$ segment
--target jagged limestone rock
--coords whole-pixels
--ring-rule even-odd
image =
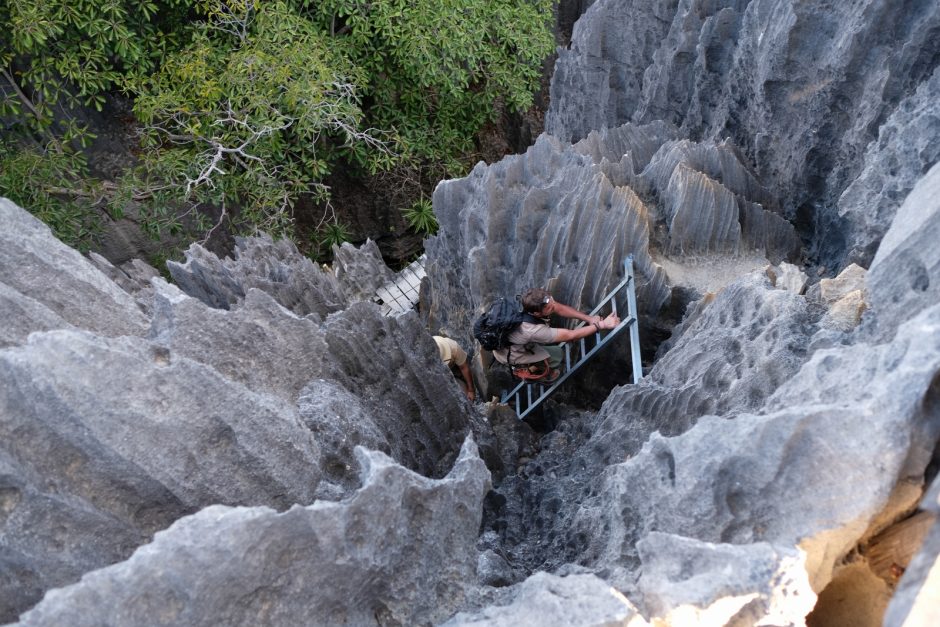
[[[623,259],[632,253],[643,325],[669,296],[664,273],[653,261],[648,248],[650,223],[644,203],[629,187],[614,187],[592,159],[543,135],[525,155],[510,157],[493,166],[478,165],[468,178],[441,182],[435,190],[434,205],[442,229],[427,242],[426,282],[419,305],[430,329],[438,329],[467,348],[477,346],[471,334],[475,318],[497,297],[513,298],[529,287],[548,287],[560,301],[589,312],[623,277]],[[480,360],[474,360],[474,370],[486,396],[498,394],[496,381],[491,387]]]
[[[807,299],[818,301],[827,306],[831,306],[847,295],[853,292],[866,289],[865,282],[867,271],[856,264],[851,264],[840,272],[838,276],[832,279],[821,279],[807,294]]]
[[[646,328],[670,296],[663,267],[668,267],[674,285],[691,286],[687,271],[704,252],[721,251],[731,258],[722,287],[744,271],[795,255],[800,246],[791,225],[752,201],[769,198],[729,146],[700,147],[688,142],[674,143],[670,127],[655,123],[644,127],[630,125],[594,134],[570,149],[544,135],[526,154],[508,158],[492,166],[478,165],[467,179],[441,182],[434,195],[435,210],[442,225],[439,234],[428,241],[428,286],[421,299],[431,327],[439,328],[468,345],[474,345],[470,332],[474,318],[487,303],[499,296],[511,297],[530,286],[548,286],[559,300],[588,311],[620,280],[619,259],[633,253],[642,326]],[[728,181],[738,191],[732,192],[710,176]]]
[[[47,590],[73,582],[86,572],[124,559],[156,529],[171,523],[176,516],[190,511],[159,482],[140,473],[132,464],[104,451],[97,450],[98,464],[91,463],[89,453],[55,438],[45,438],[44,447],[22,460],[17,457],[24,450],[8,451],[6,446],[0,447],[0,613],[0,621],[6,624],[40,600]],[[28,433],[42,443],[42,427],[33,426]],[[76,489],[76,485],[95,485],[96,491]]]
[[[767,267],[766,272],[773,286],[779,289],[784,289],[796,294],[802,294],[805,290],[808,279],[807,275],[797,266],[784,262],[777,266]]]
[[[546,627],[563,627],[571,625],[599,626],[604,625],[628,625],[632,627],[645,627],[649,625],[630,601],[600,578],[590,574],[575,574],[563,577],[539,572],[502,594],[505,599],[476,612],[460,613],[445,623],[442,627],[469,627],[474,625],[492,627],[512,627],[520,625],[538,625]]]
[[[636,108],[643,88],[643,72],[651,65],[654,46],[665,38],[676,2],[652,3],[629,1],[610,2],[598,0],[575,22],[570,49],[560,49],[551,82],[550,107],[546,115],[545,131],[563,141],[578,141],[593,131],[617,127],[628,121]],[[661,116],[650,119],[672,121]]]
[[[595,164],[599,165],[613,185],[620,187],[626,186],[637,189],[639,193],[646,193],[648,183],[638,177],[639,173],[644,172],[656,155],[677,136],[678,130],[672,126],[658,121],[645,125],[626,124],[614,128],[591,132],[583,139],[574,144],[574,151],[590,156]]]
[[[741,247],[741,234],[738,219],[738,207],[735,197],[725,188],[705,176],[686,167],[680,166],[674,169],[666,188],[662,191],[663,199],[664,218],[669,226],[667,250],[675,254],[706,254],[710,252],[739,252]]]
[[[430,294],[422,298],[433,328],[440,328],[465,345],[472,345],[471,327],[478,310],[499,295],[511,297],[529,286],[553,286],[558,299],[587,310],[622,278],[622,259],[632,252],[639,286],[647,312],[654,312],[668,296],[662,271],[654,265],[647,251],[649,225],[644,204],[629,188],[613,187],[591,159],[543,135],[525,155],[511,156],[492,166],[478,165],[466,179],[440,182],[434,194],[434,205],[442,230],[427,242]]]
[[[150,339],[171,352],[211,366],[226,378],[239,383],[256,392],[279,397],[293,403],[310,380],[323,376],[328,349],[320,326],[315,319],[301,317],[281,306],[268,294],[255,288],[248,288],[246,294],[231,310],[211,308],[198,299],[186,295],[176,287],[158,279],[154,281],[155,291]]]
[[[209,307],[158,280],[151,337],[159,343],[213,367],[229,379],[240,382],[256,392],[274,395],[294,403],[311,380],[328,379],[356,396],[371,416],[383,437],[363,441],[389,453],[397,461],[417,472],[440,477],[451,465],[468,427],[466,405],[449,371],[442,365],[433,341],[414,315],[391,319],[381,316],[378,306],[361,301],[319,323],[313,316],[299,317],[275,301],[275,297],[257,288],[244,288],[245,295],[228,311]],[[483,448],[488,451],[487,426],[473,417]],[[354,474],[354,460],[343,454],[328,465],[337,468],[349,465]],[[306,405],[313,403],[310,390],[306,390]],[[288,263],[300,265],[288,256]],[[332,405],[329,393],[324,401]]]
[[[795,1],[759,0],[714,3],[701,0],[672,0],[668,2],[598,0],[584,13],[574,29],[570,49],[560,51],[552,83],[546,131],[561,140],[577,141],[593,130],[660,120],[679,126],[681,136],[702,142],[730,140],[741,150],[789,218],[796,217],[819,235],[813,246],[827,265],[840,267],[844,258],[867,264],[898,200],[939,156],[933,139],[937,119],[936,76],[940,7],[931,2],[898,8],[891,0],[872,0],[835,6]],[[857,189],[839,206],[839,197],[863,168],[867,171]],[[889,118],[883,137],[878,137],[879,128]],[[876,138],[880,145],[865,150]]]
[[[867,276],[867,282],[871,305],[879,320],[879,327],[890,330],[899,322],[940,301],[940,247],[936,246],[940,238],[940,164],[937,164],[921,179],[899,209],[875,256]]]
[[[22,344],[31,332],[74,327],[41,302],[14,289],[0,282],[0,318],[4,321],[0,329],[0,348]]]
[[[648,613],[671,625],[714,625],[763,623],[782,625],[799,625],[813,608],[816,598],[806,576],[804,556],[794,548],[778,547],[762,542],[739,545],[710,543],[653,531],[636,545],[644,567],[638,583]]]
[[[495,425],[501,436],[520,440],[488,447],[501,484],[486,500],[487,520],[475,554],[460,557],[445,591],[416,600],[413,579],[387,595],[404,601],[349,607],[342,577],[270,602],[271,612],[318,603],[364,621],[437,622],[462,609],[462,620],[619,621],[679,621],[676,603],[718,616],[724,591],[679,583],[669,569],[711,544],[734,559],[740,577],[724,579],[732,590],[756,596],[733,617],[746,624],[798,619],[800,608],[775,608],[776,573],[768,551],[807,553],[803,575],[818,593],[859,544],[915,507],[937,437],[938,333],[935,192],[936,132],[940,4],[875,0],[841,4],[783,1],[597,0],[575,30],[572,49],[560,55],[546,135],[528,152],[440,185],[433,201],[443,229],[428,245],[429,269],[423,302],[431,325],[470,347],[469,327],[477,308],[496,295],[511,296],[530,284],[548,286],[563,300],[586,310],[619,278],[619,256],[635,252],[644,324],[654,326],[661,311],[680,319],[687,301],[694,304],[641,385],[617,388],[598,413],[547,403],[546,418],[558,426],[530,448],[527,430]],[[493,428],[464,404],[414,316],[385,323],[365,300],[369,290],[349,291],[343,277],[370,278],[368,257],[332,274],[304,261],[289,245],[251,241],[225,262],[194,252],[180,271],[183,291],[218,308],[213,316],[164,288],[159,320],[138,317],[127,333],[111,325],[133,298],[98,312],[81,299],[86,288],[9,285],[5,297],[18,321],[0,355],[12,364],[35,342],[70,332],[117,349],[116,368],[126,369],[145,346],[160,360],[187,352],[190,368],[236,394],[227,400],[262,399],[321,435],[317,496],[341,499],[355,487],[348,447],[359,441],[384,449],[408,467],[441,477],[467,428],[492,436]],[[123,557],[190,507],[165,485],[175,474],[164,469],[154,478],[123,456],[136,442],[118,442],[115,449],[56,436],[83,432],[69,420],[60,426],[47,406],[35,424],[3,400],[1,428],[20,423],[16,439],[0,437],[3,616],[12,618],[50,587]],[[868,265],[868,311],[852,330],[831,328],[832,316],[859,303],[855,289],[829,307],[743,274],[790,254],[793,232],[780,217],[792,218],[822,276],[840,272],[845,258]],[[79,372],[38,390],[24,381],[22,399],[56,398],[65,417],[74,398],[94,406],[98,380],[121,390],[116,373],[95,377]],[[87,593],[94,604],[45,606],[53,622],[92,621],[123,588],[110,585]],[[355,548],[364,563],[400,572],[380,533]],[[214,324],[258,340],[250,359],[214,334],[202,325]],[[256,605],[226,604],[221,596],[215,618],[263,622]],[[425,547],[420,524],[408,536],[406,558],[430,552],[429,560],[448,565],[449,554]],[[674,216],[682,216],[674,238],[723,255],[679,255],[669,247]],[[324,354],[319,358],[291,345],[281,363],[272,348],[289,346],[294,328]],[[538,574],[505,589],[473,588],[477,583],[511,583],[542,567],[570,576]],[[160,554],[153,562],[188,574],[186,556]],[[133,510],[146,524],[99,504],[100,493]],[[667,541],[655,546],[651,530],[688,539],[673,553]],[[143,395],[165,418],[174,410],[158,392]],[[56,330],[57,316],[79,330],[96,323],[95,335]],[[231,575],[221,573],[212,592],[227,593]],[[144,335],[150,327],[152,339],[107,340],[97,336]],[[400,512],[399,502],[380,501],[382,516]],[[127,379],[149,385],[146,369]],[[722,217],[724,229],[711,229],[711,217]],[[253,362],[277,375],[251,372]]]
[[[868,308],[864,290],[859,289],[846,294],[830,306],[827,317],[828,324],[833,328],[842,331],[847,332],[858,326],[864,313]]]
[[[862,171],[843,192],[838,202],[838,212],[846,227],[839,235],[845,239],[846,261],[869,266],[877,250],[877,246],[891,225],[898,208],[926,171],[940,160],[940,113],[936,104],[940,99],[940,68],[936,68],[930,78],[919,85],[913,93],[902,100],[878,131],[878,137],[869,144],[865,152]]]
[[[307,257],[300,255],[293,243],[285,239],[274,241],[268,236],[245,238],[237,238],[232,257],[220,259],[198,244],[192,244],[186,252],[186,263],[166,262],[172,278],[183,291],[212,307],[228,309],[245,297],[246,290],[253,287],[270,294],[279,304],[301,316],[313,313],[321,317],[341,309],[345,304],[343,289],[333,274],[323,271]]]
[[[212,307],[228,309],[241,300],[249,288],[256,288],[268,294],[282,306],[300,316],[315,314],[322,318],[354,302],[373,299],[375,289],[391,279],[393,273],[383,262],[375,243],[370,240],[358,249],[348,244],[335,248],[336,263],[333,268],[321,268],[299,252],[291,241],[284,239],[273,241],[267,235],[259,237],[237,238],[233,256],[221,259],[198,244],[193,244],[186,252],[186,262],[182,264],[170,261],[167,266],[174,280],[183,291]]]
[[[574,523],[586,499],[602,490],[603,477],[610,467],[634,456],[655,431],[671,437],[690,430],[701,417],[712,413],[728,417],[737,412],[760,409],[768,397],[796,373],[808,358],[807,346],[816,331],[816,323],[822,312],[810,308],[802,297],[786,290],[774,289],[765,274],[758,272],[742,279],[703,302],[677,330],[669,348],[640,384],[614,388],[599,413],[578,418],[568,414],[551,434],[542,438],[540,455],[528,463],[520,480],[508,479],[494,488],[506,505],[494,510],[491,524],[502,531],[504,545],[511,547],[518,562],[550,571],[591,554],[597,538],[606,536],[600,525],[587,531],[577,528]]]
[[[703,401],[701,405],[688,404],[681,408],[687,419],[710,413],[724,415],[731,411],[759,408],[774,391],[799,369],[807,357],[806,344],[814,331],[819,314],[810,309],[803,298],[791,292],[773,289],[765,275],[755,273],[740,280],[719,293],[709,305],[699,311],[698,315],[684,322],[671,348],[657,363],[648,376],[650,383],[678,390],[696,390]],[[619,395],[613,394],[609,402],[617,405]],[[629,397],[632,388],[617,391]]]
[[[334,258],[331,267],[333,272],[339,281],[346,298],[347,302],[368,301],[374,298],[376,290],[394,279],[394,273],[385,265],[378,247],[374,241],[369,240],[358,248],[348,243],[344,243],[340,246],[334,246],[333,251]]]
[[[37,219],[5,198],[0,198],[0,276],[0,282],[6,286],[3,297],[5,313],[11,316],[10,327],[20,328],[16,333],[5,332],[9,343],[18,343],[29,331],[53,328],[57,317],[71,325],[111,336],[145,334],[147,326],[146,320],[133,298],[112,282],[79,253],[56,239],[49,228]],[[31,323],[33,314],[37,315],[35,327]]]
[[[450,371],[441,361],[435,344],[414,313],[395,318],[383,317],[375,304],[360,302],[329,318],[324,325],[325,339],[330,351],[329,376],[357,396],[365,407],[369,407],[389,444],[392,457],[407,467],[428,476],[440,477],[451,467],[469,428],[485,439],[490,428],[470,406]]]
[[[470,427],[479,434],[488,458],[498,459],[490,425],[470,408],[416,315],[385,319],[375,304],[361,303],[322,321],[314,314],[302,317],[278,304],[267,291],[232,282],[232,293],[243,294],[226,309],[214,308],[153,276],[147,286],[137,279],[124,286],[141,299],[136,302],[82,257],[54,240],[32,217],[14,206],[7,235],[11,242],[30,242],[15,231],[21,224],[46,238],[34,251],[37,256],[49,253],[62,277],[88,274],[88,281],[52,280],[52,290],[31,289],[46,302],[58,303],[58,285],[77,303],[94,303],[101,292],[123,304],[125,317],[114,326],[153,317],[137,336],[109,338],[108,316],[72,315],[76,321],[99,332],[82,331],[37,300],[0,283],[0,301],[12,314],[4,326],[5,350],[0,350],[0,371],[5,384],[0,391],[0,502],[4,573],[0,590],[0,620],[12,620],[50,588],[72,582],[83,573],[120,560],[174,520],[213,503],[269,506],[282,509],[321,497],[341,499],[358,486],[354,445],[364,444],[387,451],[402,464],[430,476],[443,476],[450,468]],[[270,262],[276,267],[302,267],[302,261],[286,254]],[[22,259],[20,248],[6,247],[10,259]],[[105,266],[119,281],[132,276]],[[363,270],[352,251],[347,265]],[[39,257],[33,270],[49,268]]]
[[[451,472],[443,479],[431,480],[406,470],[382,454],[356,449],[362,471],[362,488],[344,503],[320,502],[278,513],[266,508],[231,508],[214,506],[179,521],[123,563],[90,573],[75,585],[50,592],[40,604],[23,616],[20,625],[178,624],[195,625],[322,624],[382,625],[439,623],[458,608],[476,566],[474,545],[480,521],[480,507],[490,479],[471,439],[467,439]]]
[[[823,332],[819,335],[824,336],[826,330],[842,333],[849,332],[860,324],[863,315],[869,308],[866,286],[866,270],[855,264],[850,264],[834,279],[822,279],[807,290],[807,300],[824,305],[828,310],[823,322]]]
[[[269,505],[283,509],[296,502],[312,502],[319,482],[319,450],[313,437],[290,406],[252,393],[208,368],[138,337],[104,338],[86,332],[59,330],[32,334],[24,345],[0,351],[0,460],[4,460],[3,489],[12,500],[0,520],[5,555],[18,556],[19,567],[5,571],[10,582],[0,590],[0,606],[7,621],[36,601],[45,589],[74,581],[84,572],[122,559],[154,532],[198,508],[213,503]]]
[[[762,254],[772,263],[797,259],[801,246],[792,225],[775,213],[777,204],[767,189],[761,186],[741,157],[730,144],[697,144],[686,140],[665,142],[639,176],[648,190],[661,200],[654,213],[668,228],[657,243],[670,257],[725,252],[735,255],[752,251]]]
[[[31,336],[26,345],[0,352],[0,367],[7,385],[3,388],[6,449],[25,459],[33,458],[32,447],[47,446],[42,439],[13,442],[16,426],[38,429],[35,435],[64,440],[63,459],[47,459],[52,473],[69,458],[68,449],[77,448],[92,466],[101,463],[103,472],[115,472],[107,460],[107,450],[127,461],[171,490],[189,508],[213,502],[232,504],[265,504],[283,508],[295,502],[312,501],[319,477],[316,471],[319,449],[292,406],[269,396],[258,395],[220,375],[217,371],[140,338],[102,338],[86,332],[52,331]],[[94,485],[75,484],[83,490],[94,490]]]
[[[636,457],[606,470],[603,486],[597,488],[597,508],[582,502],[573,531],[589,538],[604,534],[613,542],[605,548],[594,547],[582,554],[602,564],[617,563],[630,570],[636,540],[650,530],[678,534],[709,542],[740,543],[764,541],[783,546],[798,546],[807,553],[807,572],[817,593],[827,583],[835,563],[870,531],[872,522],[885,516],[883,509],[891,503],[895,516],[913,503],[890,502],[897,482],[923,475],[940,428],[940,415],[920,404],[940,368],[939,306],[906,323],[893,343],[872,346],[861,345],[817,352],[766,404],[763,415],[739,414],[732,419],[702,418],[692,430],[671,439],[653,435]],[[594,519],[595,511],[605,511],[600,520]],[[864,418],[864,431],[854,428]]]
[[[359,446],[389,454],[391,449],[386,432],[392,430],[377,417],[372,414],[359,397],[336,382],[322,379],[312,380],[303,390],[298,400],[299,413],[305,425],[312,433],[324,452],[324,458],[321,467],[325,476],[344,491],[338,493],[337,499],[358,486],[359,469],[353,451]]]
[[[481,585],[488,586],[505,586],[510,584],[515,580],[519,578],[520,574],[514,571],[507,559],[492,549],[482,549],[479,554],[477,565],[477,578]]]
[[[777,211],[779,201],[759,182],[743,157],[728,140],[717,144],[693,142],[687,139],[663,142],[655,155],[650,158],[642,170],[643,178],[647,180],[652,188],[661,192],[667,188],[676,168],[681,165],[703,175],[719,184],[737,197],[759,204],[772,211]]]
[[[92,264],[116,284],[134,297],[144,313],[149,315],[151,311],[153,292],[150,280],[161,275],[159,271],[140,259],[133,259],[123,263],[117,268],[102,256],[94,252],[90,252],[88,257]]]

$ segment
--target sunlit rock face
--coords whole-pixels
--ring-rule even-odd
[[[173,522],[210,505],[265,506],[277,510],[350,496],[360,487],[356,445],[387,453],[398,465],[436,479],[451,471],[472,423],[487,457],[499,458],[485,422],[471,410],[439,358],[434,343],[414,314],[396,319],[384,318],[375,304],[362,302],[364,284],[347,283],[351,277],[378,276],[374,246],[340,251],[341,262],[329,275],[289,248],[266,239],[243,240],[240,271],[194,247],[206,271],[190,296],[141,265],[118,269],[98,258],[90,261],[58,242],[44,225],[18,207],[1,200],[5,224],[1,292],[5,309],[4,346],[0,352],[0,431],[0,620],[9,621],[38,601],[46,590],[76,581],[84,573],[120,561]],[[323,320],[316,312],[336,294],[343,308]],[[480,498],[461,523],[478,528]],[[326,277],[308,284],[297,272]],[[105,620],[83,609],[90,624]],[[306,316],[288,309],[307,306]]]
[[[88,574],[77,584],[48,594],[42,603],[22,617],[21,625],[180,624],[190,625],[327,624],[431,624],[444,620],[460,606],[476,564],[475,544],[480,518],[479,504],[489,484],[489,474],[469,439],[449,475],[435,481],[405,470],[383,454],[357,449],[363,474],[362,487],[343,503],[323,502],[278,513],[268,508],[231,508],[215,505],[174,524],[125,562]]]

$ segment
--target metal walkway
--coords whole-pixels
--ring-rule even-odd
[[[624,260],[624,279],[601,302],[589,315],[597,315],[609,304],[611,313],[618,314],[617,296],[625,297],[627,312],[617,327],[606,332],[598,331],[592,336],[571,342],[564,343],[564,362],[561,376],[549,386],[537,382],[533,383],[521,382],[512,390],[502,395],[501,402],[511,404],[521,420],[543,402],[582,366],[586,363],[602,348],[609,343],[625,328],[629,327],[633,377],[633,382],[637,383],[642,377],[642,367],[640,358],[636,300],[632,254]],[[578,328],[584,325],[583,320],[574,328]],[[577,357],[572,363],[573,351]]]
[[[395,279],[378,289],[376,291],[373,301],[379,304],[384,316],[398,316],[412,310],[419,299],[419,291],[422,278],[426,276],[424,265],[427,255],[423,255],[396,275]]]

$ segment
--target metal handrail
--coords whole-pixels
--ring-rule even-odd
[[[604,335],[599,330],[594,334],[595,344],[587,351],[584,337],[579,340],[581,357],[572,364],[571,359],[571,342],[563,342],[565,353],[564,357],[565,371],[546,389],[544,384],[522,381],[511,391],[502,395],[501,402],[507,403],[514,398],[516,415],[522,419],[556,390],[573,374],[602,348],[616,337],[623,328],[630,326],[630,340],[634,385],[643,377],[639,349],[639,337],[637,319],[635,289],[635,281],[632,263],[632,254],[624,259],[624,279],[588,314],[594,316],[610,302],[612,313],[617,313],[616,295],[623,290],[627,289],[627,314],[616,327]],[[521,408],[521,393],[524,387],[526,396],[526,409]],[[538,386],[538,394],[533,401],[532,397],[533,389]],[[583,320],[574,329],[586,325]]]

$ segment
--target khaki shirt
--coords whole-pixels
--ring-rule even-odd
[[[454,365],[459,367],[466,363],[467,355],[465,351],[461,348],[457,342],[451,339],[440,336],[432,336],[437,345],[441,359],[448,366]]]
[[[556,330],[546,324],[524,322],[508,336],[511,345],[510,349],[500,349],[493,352],[494,357],[504,365],[509,359],[511,364],[525,364],[538,362],[549,358],[548,352],[541,348],[540,344],[552,344],[557,343]]]

